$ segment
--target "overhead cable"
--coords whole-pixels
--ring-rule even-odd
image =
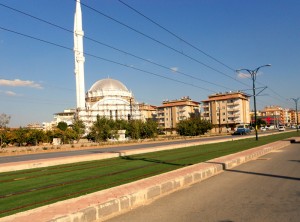
[[[180,51],[171,46],[167,45],[167,44],[160,41],[128,25],[96,9],[88,5],[81,2],[81,5],[103,16],[125,27],[147,38],[169,49],[184,56],[189,59],[198,63],[205,67],[214,71],[220,74],[232,79],[237,82],[238,82],[243,85],[248,86],[250,86],[241,81],[231,76],[204,63],[199,60]],[[77,0],[73,0],[76,1],[77,3]]]
[[[114,50],[125,54],[138,59],[157,66],[166,69],[170,71],[175,72],[194,79],[213,85],[227,89],[231,90],[233,90],[228,87],[215,83],[194,76],[178,70],[174,70],[171,68],[166,66],[149,60],[136,55],[107,44],[94,39],[87,36],[83,36],[85,37],[83,38],[93,42],[101,45]],[[70,33],[74,34],[74,31],[48,21],[37,17],[30,14],[0,3],[0,6],[2,6],[14,11],[22,14],[32,18],[39,21],[55,27]]]
[[[117,0],[121,3],[127,7],[143,17],[159,27],[173,36],[191,47],[196,50],[200,52],[211,59],[220,64],[224,66],[232,71],[234,71],[236,70],[232,68],[214,57],[205,52],[196,46],[190,43],[184,39],[168,29],[161,25],[157,22],[147,16],[139,11],[128,4],[121,0]]]
[[[216,93],[215,91],[198,86],[178,80],[155,73],[138,68],[125,64],[115,61],[98,56],[88,53],[81,52],[85,55],[98,59],[115,64],[126,67],[132,69],[148,74],[152,75],[169,80],[179,83],[191,86],[197,88],[207,91],[210,91]],[[32,36],[15,31],[5,28],[0,26],[0,29],[12,33],[25,37],[38,41],[55,46],[61,48],[68,50],[73,52],[73,48],[72,48],[55,43],[45,40]]]

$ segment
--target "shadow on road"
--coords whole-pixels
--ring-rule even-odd
[[[270,174],[261,173],[245,171],[229,169],[226,169],[226,167],[225,163],[215,162],[208,162],[210,161],[204,163],[206,163],[218,164],[222,165],[222,169],[225,171],[230,172],[240,173],[256,175],[261,176],[265,176],[277,178],[293,180],[300,180],[300,178],[294,177],[285,176]],[[291,161],[296,162],[300,162],[300,160],[288,160]]]
[[[121,159],[129,160],[134,161],[142,161],[156,163],[160,164],[164,164],[176,166],[185,166],[194,165],[192,164],[181,164],[169,162],[166,162],[161,160],[146,158],[140,158],[129,156],[120,156]]]
[[[224,171],[233,172],[240,173],[249,174],[261,176],[266,176],[271,177],[284,179],[295,180],[300,180],[300,178],[294,177],[285,176],[270,174],[261,173],[253,172],[243,171],[237,170],[227,169]]]
[[[288,161],[295,162],[299,162],[300,164],[300,160],[290,160]]]

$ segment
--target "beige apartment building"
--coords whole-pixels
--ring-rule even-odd
[[[230,92],[220,93],[209,95],[207,100],[202,101],[203,113],[203,119],[210,120],[214,127],[213,131],[218,132],[225,132],[228,130],[234,130],[237,125],[241,124],[245,124],[249,125],[250,121],[250,104],[249,106],[250,97],[249,95],[239,91],[237,92]]]
[[[142,103],[140,104],[139,105],[139,109],[141,113],[141,118],[144,122],[150,119],[155,120],[156,120],[157,116],[157,107],[155,106],[143,103]]]
[[[267,122],[265,123],[268,125],[272,125],[276,126],[280,125],[284,125],[288,122],[288,118],[287,113],[288,113],[287,109],[285,109],[279,106],[275,106],[274,105],[270,106],[266,106],[263,110],[260,111],[260,115],[257,116]]]
[[[291,126],[296,126],[297,124],[297,117],[298,119],[298,123],[300,126],[300,114],[299,110],[297,114],[296,111],[297,110],[290,109],[288,112],[288,125]]]
[[[297,118],[296,111],[292,109],[283,108],[283,107],[275,105],[271,105],[269,106],[265,106],[263,110],[257,111],[257,117],[265,121],[267,126],[271,126],[272,125],[276,126],[280,125],[291,126],[295,126],[297,121]],[[251,112],[251,121],[254,121],[254,112]],[[300,114],[298,111],[298,123],[300,119]]]
[[[163,128],[166,132],[174,132],[176,127],[176,125],[180,120],[184,120],[189,118],[191,114],[199,115],[200,117],[200,102],[197,102],[192,100],[188,97],[182,97],[181,99],[168,101],[170,100],[163,101],[162,106],[158,106],[157,109],[157,117],[159,126]]]

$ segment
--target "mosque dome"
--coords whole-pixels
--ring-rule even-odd
[[[111,90],[122,91],[129,92],[127,88],[124,84],[117,80],[109,78],[105,79],[99,80],[93,84],[89,91],[92,92]]]

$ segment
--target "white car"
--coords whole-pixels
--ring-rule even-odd
[[[280,131],[285,131],[285,127],[283,126],[279,126],[278,129]]]

